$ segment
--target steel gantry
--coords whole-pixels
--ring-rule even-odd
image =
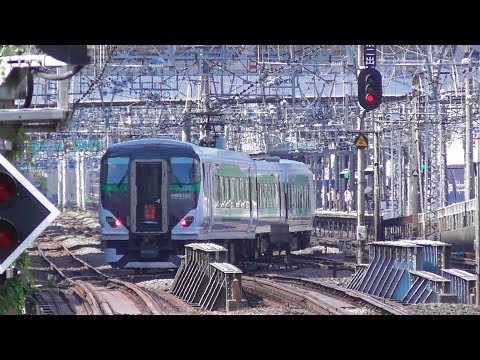
[[[341,45],[97,45],[92,47],[92,64],[70,80],[68,98],[72,113],[68,122],[56,132],[48,134],[29,133],[30,144],[20,165],[32,167],[38,163],[56,173],[59,161],[85,166],[87,174],[109,144],[129,139],[164,134],[198,143],[202,140],[218,139],[227,148],[258,154],[277,150],[307,152],[311,167],[317,168],[319,184],[327,184],[317,203],[325,205],[325,193],[332,186],[345,186],[345,168],[350,169],[348,182],[353,183],[356,158],[352,144],[354,136],[346,131],[355,129],[359,110],[357,99],[357,46]],[[418,46],[414,45],[378,45],[377,68],[382,74],[384,99],[382,106],[367,115],[365,127],[371,131],[375,122],[381,130],[380,145],[382,173],[384,217],[411,214],[413,197],[410,190],[413,169],[412,158],[417,159],[420,192],[419,211],[425,213],[427,235],[436,236],[435,210],[445,202],[447,181],[444,150],[456,137],[464,138],[466,143],[466,176],[473,163],[467,135],[478,128],[478,53],[461,45]],[[56,82],[38,78],[35,82],[31,107],[47,107],[58,100]],[[372,165],[373,151],[370,147],[365,154],[365,167]],[[83,152],[84,162],[76,160],[79,150]]]

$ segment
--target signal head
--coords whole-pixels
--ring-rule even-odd
[[[0,172],[0,206],[5,206],[10,203],[15,199],[17,191],[17,186],[15,180],[10,175],[5,172]]]
[[[55,218],[60,213],[21,173],[0,154],[0,274],[3,274],[10,266],[33,241]]]
[[[358,78],[358,100],[361,106],[368,111],[376,109],[380,105],[382,101],[382,80],[381,75],[376,69],[372,68],[367,68],[360,71]]]

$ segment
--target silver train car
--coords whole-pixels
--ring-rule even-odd
[[[303,248],[308,245],[313,224],[315,208],[315,196],[312,173],[304,163],[288,160],[272,159],[268,160],[253,160],[248,154],[214,148],[203,147],[166,138],[154,138],[128,141],[110,146],[101,159],[99,218],[102,244],[107,262],[113,267],[141,269],[154,268],[177,268],[180,263],[179,255],[184,255],[184,245],[193,242],[205,241],[218,243],[228,248],[232,263],[253,257],[269,257],[275,249],[288,251]],[[278,244],[271,235],[271,226],[275,224],[288,224],[290,242]]]

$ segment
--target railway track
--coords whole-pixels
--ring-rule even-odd
[[[244,276],[242,279],[243,286],[253,292],[262,292],[267,296],[271,296],[289,302],[296,304],[311,311],[316,314],[335,315],[349,315],[363,313],[362,309],[368,308],[376,314],[385,315],[407,315],[403,305],[399,303],[370,296],[370,295],[336,286],[325,285],[312,280],[273,275],[263,275],[254,277]]]
[[[158,293],[153,294],[139,287],[133,282],[122,280],[117,276],[110,276],[92,266],[74,254],[60,241],[53,238],[51,234],[46,234],[44,238],[35,243],[36,249],[44,261],[62,278],[65,285],[83,301],[84,312],[78,306],[70,304],[69,307],[76,312],[96,315],[131,314],[148,314],[153,315],[172,314],[182,312],[188,308],[182,301],[165,292],[161,297]],[[41,296],[51,310],[52,300],[56,296],[48,294]],[[160,274],[141,276],[141,278],[152,277],[158,278]],[[129,279],[133,280],[139,276],[124,275]],[[67,296],[63,296],[68,304],[72,302]],[[44,298],[50,297],[49,301]],[[58,304],[54,306],[59,309]]]
[[[167,292],[159,294],[156,289],[152,291],[140,288],[134,282],[141,279],[159,279],[162,274],[133,275],[132,270],[118,269],[106,269],[99,265],[100,251],[98,238],[99,234],[97,224],[86,216],[78,216],[66,213],[62,216],[56,224],[45,231],[44,236],[36,242],[36,251],[43,261],[61,277],[60,289],[51,291],[42,291],[37,299],[45,313],[58,314],[168,314],[184,313],[192,310],[190,306]],[[313,314],[332,314],[337,315],[364,314],[366,309],[376,314],[403,313],[398,305],[386,305],[383,300],[373,299],[368,295],[337,287],[331,287],[303,279],[278,276],[257,276],[243,276],[242,283],[245,291],[257,298],[273,298],[274,302],[296,307]],[[329,258],[329,254],[290,254],[291,264],[321,269],[354,271],[355,264]],[[85,256],[84,245],[99,249]],[[84,240],[76,241],[83,236]]]
[[[329,270],[340,271],[355,271],[355,263],[333,259],[323,256],[312,254],[290,254],[290,260],[295,264],[301,264],[318,266]]]

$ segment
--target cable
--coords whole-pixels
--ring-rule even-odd
[[[32,70],[32,74],[45,79],[50,80],[64,80],[68,79],[72,77],[78,73],[83,69],[84,65],[75,65],[73,69],[65,72],[66,73],[60,74],[49,74],[42,72],[38,70]]]

